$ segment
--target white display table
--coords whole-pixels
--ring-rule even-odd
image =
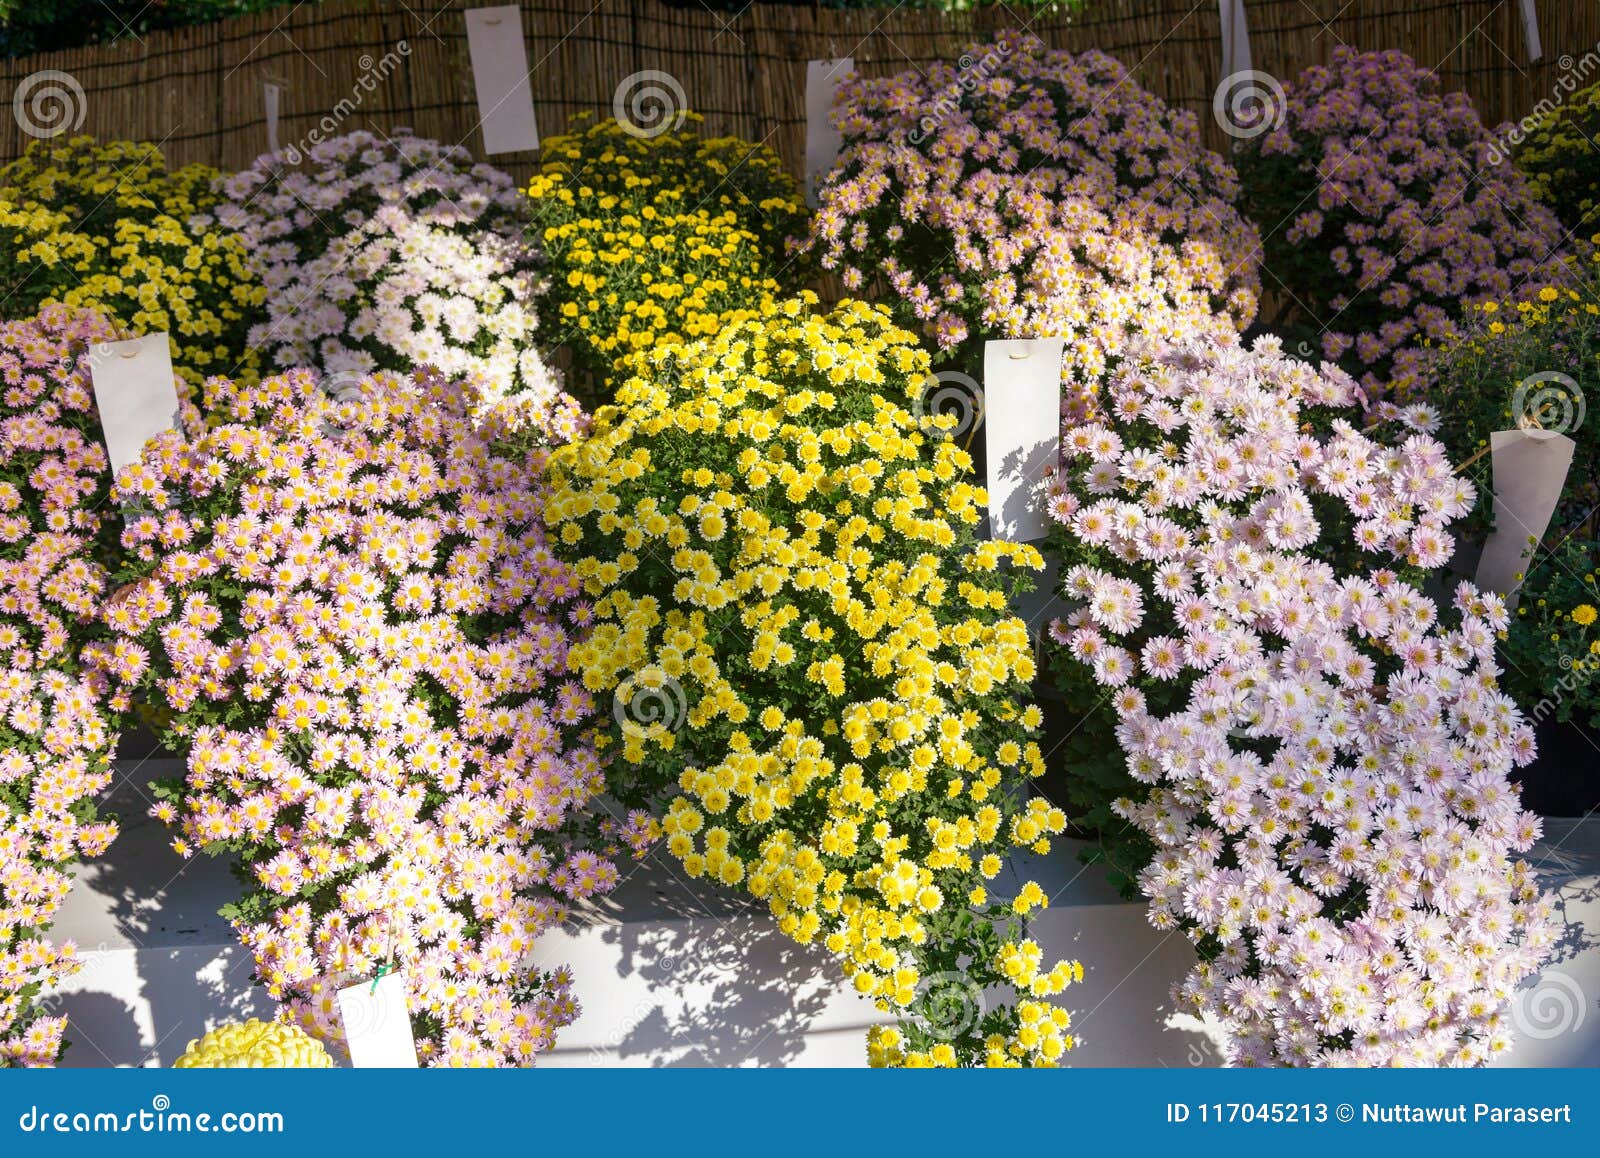
[[[633,870],[616,892],[538,945],[539,962],[572,967],[583,1011],[542,1064],[560,1066],[865,1065],[863,1030],[882,1016],[842,984],[825,951],[793,945],[758,908],[731,892],[684,879],[662,852]],[[168,830],[142,817],[142,781],[175,768],[129,760],[108,804],[124,817],[122,834],[104,859],[85,865],[52,935],[76,940],[86,965],[52,1001],[71,1018],[66,1066],[170,1065],[191,1040],[219,1021],[271,1014],[272,1003],[251,983],[249,961],[215,910],[235,895],[236,884],[221,862],[205,858],[182,862],[167,846]],[[1085,981],[1066,994],[1081,1044],[1068,1060],[1084,1066],[1215,1066],[1219,1055],[1207,1029],[1192,1017],[1173,1016],[1168,990],[1192,959],[1182,936],[1158,934],[1145,923],[1143,906],[1121,902],[1094,870],[1078,865],[1074,843],[1061,840],[1050,857],[1027,866],[1054,899],[1029,927],[1049,956],[1076,956],[1085,964]],[[1518,996],[1518,1043],[1507,1065],[1600,1066],[1600,822],[1550,821],[1536,857],[1547,887],[1556,891],[1567,932],[1540,981]]]

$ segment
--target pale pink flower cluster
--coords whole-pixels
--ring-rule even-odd
[[[219,225],[240,235],[268,292],[268,320],[253,327],[248,341],[277,369],[312,366],[331,374],[359,375],[382,369],[406,373],[419,364],[434,367],[449,379],[467,381],[491,403],[503,395],[524,395],[546,411],[553,434],[564,441],[577,410],[534,345],[537,297],[542,291],[539,254],[525,242],[522,199],[511,177],[491,166],[473,162],[466,150],[405,134],[383,139],[363,130],[318,143],[295,168],[286,154],[264,154],[249,168],[218,183],[224,200],[213,212]]]
[[[1081,55],[1044,50],[1038,39],[1005,32],[992,44],[971,45],[959,64],[942,63],[883,79],[854,76],[842,86],[832,118],[844,135],[844,148],[822,189],[809,245],[852,292],[877,287],[900,323],[929,337],[947,364],[978,375],[985,339],[1065,336],[1067,404],[1093,388],[1130,334],[1234,333],[1252,321],[1257,309],[1259,244],[1255,230],[1237,211],[1238,179],[1226,160],[1203,146],[1194,114],[1171,108],[1139,85],[1119,61],[1095,50]]]
[[[115,824],[95,821],[89,802],[109,785],[117,734],[104,682],[85,672],[80,653],[92,644],[107,575],[94,554],[110,483],[107,455],[100,444],[93,393],[81,359],[89,344],[116,336],[102,318],[49,306],[33,320],[0,323],[0,652],[0,1065],[52,1066],[60,1052],[66,1017],[44,1016],[31,999],[77,969],[72,944],[55,945],[42,936],[71,888],[67,869],[77,858],[103,854],[117,832]]]
[[[473,422],[474,390],[427,371],[407,380],[384,372],[363,381],[357,399],[338,401],[306,370],[250,385],[210,380],[205,409],[222,423],[162,436],[119,476],[114,497],[133,509],[122,542],[140,576],[111,599],[105,617],[121,637],[110,664],[125,688],[145,691],[174,712],[173,731],[187,748],[186,774],[154,811],[181,826],[180,854],[199,848],[238,854],[254,882],[234,920],[263,983],[309,1031],[336,1047],[345,1039],[334,991],[387,965],[403,969],[422,1056],[433,1065],[529,1065],[577,1013],[568,971],[541,972],[526,961],[536,937],[565,918],[569,902],[607,891],[618,879],[613,847],[587,847],[588,806],[603,786],[601,760],[591,741],[592,697],[566,675],[570,625],[587,619],[574,574],[551,554],[542,526],[542,449],[516,458],[496,452]],[[648,825],[638,816],[612,837],[634,839]]]
[[[1506,300],[1537,274],[1553,272],[1566,238],[1555,216],[1536,200],[1516,166],[1497,163],[1500,139],[1484,125],[1465,92],[1442,94],[1438,75],[1399,51],[1364,52],[1340,45],[1326,66],[1312,66],[1285,88],[1281,120],[1264,133],[1241,142],[1237,163],[1246,185],[1245,200],[1264,237],[1267,268],[1301,313],[1292,332],[1318,342],[1324,354],[1359,376],[1368,393],[1414,385],[1427,347],[1451,339],[1467,305]]]
[[[1388,446],[1337,420],[1320,438],[1306,422],[1315,407],[1352,403],[1355,384],[1336,368],[1312,369],[1264,338],[1253,347],[1199,343],[1135,349],[1107,385],[1108,423],[1069,430],[1054,509],[1085,546],[1064,581],[1078,608],[1053,630],[1113,697],[1130,775],[1149,790],[1115,807],[1156,842],[1159,853],[1139,878],[1157,928],[1183,928],[1202,958],[1175,993],[1184,1007],[1220,1017],[1232,1031],[1228,1060],[1245,1065],[1477,1064],[1510,1046],[1506,1004],[1515,986],[1538,968],[1553,938],[1549,903],[1516,853],[1530,848],[1541,830],[1506,775],[1533,757],[1532,731],[1494,679],[1496,634],[1508,621],[1502,600],[1461,584],[1450,615],[1390,569],[1336,568],[1326,559],[1358,554],[1329,531],[1352,526],[1361,550],[1435,568],[1452,552],[1445,526],[1470,508],[1474,496],[1433,439],[1415,432]],[[1145,694],[1159,685],[1172,710],[1152,710]]]

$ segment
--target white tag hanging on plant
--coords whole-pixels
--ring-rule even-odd
[[[280,86],[274,83],[268,82],[263,85],[263,99],[266,124],[267,152],[276,153],[279,148],[279,138],[278,131],[282,90]]]
[[[1535,62],[1542,58],[1542,46],[1536,9],[1536,0],[1520,0],[1520,12],[1528,61]]]
[[[1219,0],[1219,11],[1221,22],[1222,54],[1222,76],[1226,78],[1238,73],[1251,71],[1253,66],[1243,0]]]
[[[1061,420],[1061,379],[1064,339],[1058,338],[986,341],[982,393],[991,539],[1025,542],[1044,538],[1050,526],[1045,500],[1048,470],[1059,463]]]
[[[473,9],[465,11],[468,45],[485,151],[487,155],[537,149],[539,142],[519,4]]]
[[[405,973],[381,971],[377,977],[338,990],[336,995],[353,1068],[418,1068],[415,1040],[406,997]]]
[[[147,441],[167,430],[181,428],[180,405],[171,362],[168,334],[163,332],[125,341],[93,344],[89,350],[88,363],[104,439],[113,475],[129,463],[137,461]]]
[[[1494,530],[1485,542],[1475,581],[1480,588],[1506,595],[1508,607],[1515,608],[1518,590],[1559,501],[1575,450],[1575,442],[1557,431],[1533,428],[1498,431],[1491,434]]]
[[[853,71],[853,58],[847,57],[830,60],[808,60],[805,97],[806,115],[806,154],[805,189],[807,204],[813,208],[818,206],[818,191],[823,180],[832,168],[842,148],[842,133],[830,122],[830,113],[838,87]]]

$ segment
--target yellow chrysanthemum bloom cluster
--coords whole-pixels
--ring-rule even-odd
[[[757,236],[762,252],[774,260],[785,256],[789,239],[805,235],[810,217],[798,184],[773,149],[735,137],[703,137],[698,130],[704,119],[697,113],[682,112],[671,129],[646,135],[613,119],[597,120],[583,113],[573,119],[566,134],[547,140],[542,150],[541,176],[567,179],[638,204],[651,203],[666,193],[680,193],[692,206],[733,215],[739,226]]]
[[[572,349],[576,363],[604,384],[630,353],[709,336],[725,325],[751,317],[762,302],[781,296],[804,281],[804,269],[784,256],[787,238],[804,233],[806,212],[797,188],[771,150],[733,138],[705,139],[689,128],[648,137],[632,134],[612,119],[581,127],[546,144],[543,165],[528,187],[534,219],[533,240],[547,253],[550,290],[540,303],[544,324]]]
[[[67,215],[79,228],[103,229],[119,218],[149,222],[163,215],[184,221],[213,207],[220,200],[212,188],[218,171],[202,165],[191,165],[170,171],[159,147],[149,142],[113,141],[99,144],[90,136],[34,140],[21,157],[0,168],[0,189],[12,200],[45,206]]]
[[[165,330],[171,337],[175,369],[195,386],[213,373],[252,378],[257,361],[246,345],[253,314],[265,300],[265,290],[249,271],[238,241],[215,231],[191,229],[189,217],[214,201],[208,186],[216,174],[195,165],[169,174],[155,147],[124,142],[101,146],[85,136],[65,143],[39,141],[0,175],[0,291],[19,315],[53,302],[97,311],[107,316],[127,338]]]
[[[1525,173],[1533,194],[1552,209],[1570,231],[1587,233],[1600,224],[1600,153],[1595,146],[1596,134],[1600,134],[1600,83],[1575,93],[1533,125],[1512,151],[1515,165]]]
[[[1521,599],[1501,645],[1508,673],[1503,681],[1539,720],[1551,715],[1560,722],[1575,721],[1583,726],[1600,726],[1600,603],[1600,541],[1579,531],[1572,533],[1538,559],[1520,584]]]
[[[560,178],[536,178],[529,192],[548,203],[551,198],[574,211],[570,220],[545,226],[538,239],[551,258],[551,289],[540,305],[552,311],[552,327],[574,351],[577,362],[604,379],[627,354],[665,344],[714,335],[723,324],[753,316],[745,307],[780,295],[779,283],[768,277],[753,235],[737,226],[731,214],[675,206],[682,198],[667,194],[660,204],[635,209],[613,196],[555,187]]]
[[[704,341],[642,354],[587,440],[555,451],[548,519],[594,603],[594,631],[571,655],[589,690],[614,696],[617,746],[607,786],[629,804],[665,804],[666,843],[688,874],[740,887],[766,901],[784,933],[802,943],[821,942],[839,958],[854,988],[900,1022],[870,1035],[869,1056],[876,1065],[1052,1065],[1072,1044],[1067,1013],[1047,1001],[1082,976],[1077,963],[1046,964],[1021,929],[1026,915],[1049,900],[1032,881],[1009,897],[989,893],[1011,847],[1045,851],[1067,818],[1027,788],[1042,767],[1039,708],[1024,702],[1036,665],[1026,624],[1006,612],[1009,598],[1043,562],[1032,546],[973,540],[986,495],[968,482],[970,457],[940,431],[954,419],[919,420],[907,409],[929,373],[928,355],[879,308],[851,301],[822,316],[810,296],[780,302]],[[990,991],[1017,995],[991,1006]]]
[[[1534,426],[1561,432],[1578,443],[1551,529],[1553,542],[1562,539],[1568,530],[1586,522],[1600,496],[1600,425],[1584,418],[1600,388],[1600,234],[1593,235],[1585,249],[1569,258],[1560,283],[1524,286],[1506,301],[1481,303],[1470,310],[1463,324],[1433,349],[1417,382],[1399,400],[1422,404],[1438,413],[1437,435],[1455,462],[1470,462],[1469,476],[1482,487],[1492,486],[1488,451],[1493,431]],[[1480,503],[1468,525],[1468,534],[1486,534],[1491,522],[1492,504]]]
[[[248,1022],[225,1024],[190,1042],[185,1052],[174,1064],[173,1068],[333,1068],[333,1060],[323,1045],[296,1026],[251,1018]]]
[[[1596,233],[1568,259],[1566,276],[1557,284],[1523,286],[1513,298],[1475,306],[1460,329],[1438,344],[1408,400],[1438,411],[1437,435],[1451,458],[1478,487],[1491,491],[1497,481],[1490,452],[1494,432],[1534,426],[1558,432],[1575,444],[1549,528],[1526,573],[1518,576],[1518,604],[1500,639],[1501,687],[1536,719],[1600,725],[1600,636],[1589,617],[1599,617],[1600,536],[1593,531],[1592,515],[1600,501],[1600,427],[1592,412],[1600,390],[1600,235]],[[1464,521],[1464,537],[1481,539],[1494,527],[1494,503],[1481,502]]]

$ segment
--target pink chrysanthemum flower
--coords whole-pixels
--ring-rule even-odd
[[[1464,93],[1441,94],[1437,75],[1398,51],[1364,52],[1341,45],[1326,66],[1310,67],[1285,88],[1281,120],[1269,131],[1242,141],[1235,159],[1245,188],[1243,204],[1262,231],[1266,265],[1293,315],[1278,329],[1337,361],[1372,393],[1414,385],[1425,348],[1449,339],[1460,316],[1474,303],[1505,300],[1542,273],[1552,273],[1567,238],[1553,214],[1534,198],[1520,172],[1510,163]]]
[[[1413,428],[1384,443],[1331,414],[1356,402],[1355,382],[1331,364],[1318,369],[1284,355],[1274,338],[1247,349],[1235,343],[1138,344],[1109,380],[1104,401],[1123,449],[1107,460],[1105,429],[1080,426],[1065,439],[1060,484],[1080,500],[1071,526],[1096,525],[1095,539],[1077,538],[1062,588],[1075,608],[1051,634],[1112,698],[1131,791],[1112,810],[1148,836],[1156,855],[1137,877],[1157,929],[1183,929],[1201,956],[1174,996],[1185,1007],[1220,1018],[1231,1030],[1228,1061],[1250,1065],[1475,1065],[1511,1045],[1507,1005],[1515,986],[1538,969],[1554,938],[1550,904],[1521,854],[1538,838],[1538,819],[1522,811],[1507,773],[1532,758],[1532,730],[1496,682],[1495,639],[1508,620],[1502,600],[1462,583],[1446,612],[1385,562],[1420,574],[1447,561],[1455,545],[1446,527],[1471,509],[1473,488],[1455,476],[1440,444]],[[1355,548],[1335,538],[1339,527],[1354,527]],[[1135,656],[1148,680],[1131,689]]]
[[[227,849],[240,855],[253,881],[234,922],[264,985],[308,1031],[337,1047],[345,1036],[333,990],[391,964],[403,969],[422,1058],[436,1065],[530,1065],[578,1011],[569,976],[529,965],[534,939],[563,920],[571,902],[608,891],[619,878],[612,858],[624,841],[644,844],[636,818],[590,837],[589,809],[602,785],[602,762],[588,731],[595,703],[567,674],[568,614],[578,586],[547,545],[541,519],[543,450],[513,454],[494,442],[496,424],[474,422],[475,391],[432,372],[372,375],[344,402],[304,370],[251,386],[212,379],[205,406],[220,422],[160,437],[119,477],[115,498],[145,513],[129,522],[122,543],[139,576],[117,594],[106,617],[120,639],[106,666],[128,693],[145,692],[172,708],[174,741],[186,748],[187,771],[155,811],[179,827],[178,851]]]
[[[1259,241],[1236,207],[1238,179],[1225,159],[1202,146],[1196,117],[1170,107],[1140,86],[1120,63],[1106,54],[1046,51],[1037,39],[1007,32],[990,44],[970,46],[960,61],[881,79],[855,77],[842,86],[833,119],[844,135],[844,149],[823,188],[808,247],[851,288],[879,282],[900,324],[926,335],[943,355],[937,362],[976,375],[982,372],[982,345],[988,338],[1067,337],[1065,373],[1068,410],[1084,402],[1130,336],[1237,332],[1253,319],[1257,308]]]
[[[57,913],[72,883],[67,868],[81,856],[99,856],[115,837],[116,825],[95,820],[90,802],[110,785],[117,730],[104,681],[85,669],[83,657],[102,636],[96,621],[108,583],[98,550],[111,480],[84,355],[91,343],[115,339],[113,327],[96,315],[48,306],[34,320],[0,323],[0,1065],[49,1066],[59,1057],[66,1017],[42,1015],[31,999],[40,989],[53,987],[78,967],[71,944],[57,945],[38,935]]]

